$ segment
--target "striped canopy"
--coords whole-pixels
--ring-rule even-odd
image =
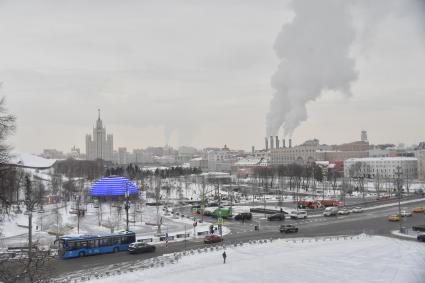
[[[99,180],[91,187],[90,191],[90,195],[93,197],[116,196],[124,196],[128,190],[128,195],[138,194],[138,190],[135,184],[131,181],[126,178],[122,177],[107,177]]]

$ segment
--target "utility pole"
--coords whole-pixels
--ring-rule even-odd
[[[409,171],[408,167],[405,171],[406,171],[406,186],[407,196],[409,196],[409,182],[408,175],[409,177],[408,173],[408,169]]]
[[[126,185],[125,200],[126,198],[125,202],[126,218],[126,231],[129,231],[129,212],[128,212],[130,207],[129,200],[128,181],[127,183],[126,181],[125,187]]]
[[[77,234],[79,234],[79,230],[80,218],[80,195],[78,195],[77,198]]]
[[[155,193],[156,201],[157,219],[157,235],[161,235],[161,225],[159,217],[159,206],[160,196],[161,182],[160,177],[155,177]]]
[[[218,190],[219,204],[219,208],[218,206],[219,212],[218,219],[219,221],[218,226],[220,234],[220,237],[222,237],[222,215],[221,204],[220,187],[221,181],[219,178],[218,185]]]
[[[397,170],[396,173],[397,177],[396,181],[398,193],[398,206],[400,219],[399,224],[399,228],[400,234],[402,230],[401,217],[401,174],[402,176],[401,167],[399,166],[397,166]]]
[[[264,217],[267,218],[266,215],[266,192],[264,188],[263,189],[263,196],[264,210]]]
[[[202,185],[202,189],[201,206],[201,221],[203,224],[203,220],[205,205],[205,195],[206,183],[205,176],[203,176]]]

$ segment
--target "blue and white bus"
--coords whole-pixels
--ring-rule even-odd
[[[114,234],[94,235],[65,236],[59,239],[59,254],[63,259],[78,257],[82,257],[92,255],[110,253],[121,251],[128,251],[128,245],[136,241],[136,236],[134,232],[128,231],[122,231]]]

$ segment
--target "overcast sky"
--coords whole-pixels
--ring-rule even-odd
[[[68,151],[74,145],[85,151],[85,134],[92,132],[99,108],[108,133],[114,133],[114,147],[125,146],[129,149],[168,144],[172,146],[192,145],[198,148],[227,145],[232,148],[248,149],[253,145],[260,149],[264,143],[266,117],[273,92],[270,81],[280,61],[276,56],[273,46],[282,26],[293,20],[294,13],[288,1],[194,1],[110,1],[102,0],[80,1],[32,1],[0,0],[0,81],[2,85],[0,95],[6,97],[8,110],[17,116],[17,131],[9,141],[16,150],[37,153],[48,147]],[[307,104],[308,118],[293,133],[294,143],[300,143],[307,139],[317,138],[323,143],[339,143],[358,140],[362,129],[367,129],[371,143],[416,143],[425,140],[425,20],[424,6],[418,5],[419,9],[403,12],[387,11],[374,28],[364,27],[367,11],[358,10],[355,19],[356,39],[351,49],[358,77],[351,87],[351,98],[332,92],[323,92],[319,99]]]

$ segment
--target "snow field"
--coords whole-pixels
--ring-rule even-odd
[[[107,283],[120,281],[133,282],[267,282],[424,282],[425,274],[423,267],[425,260],[425,245],[419,243],[378,236],[361,235],[354,237],[339,237],[312,239],[281,239],[261,244],[257,242],[240,246],[226,246],[227,263],[223,264],[222,249],[205,252],[184,256],[176,264],[167,264],[163,267],[157,267],[110,277],[93,280],[88,282],[103,282]]]

